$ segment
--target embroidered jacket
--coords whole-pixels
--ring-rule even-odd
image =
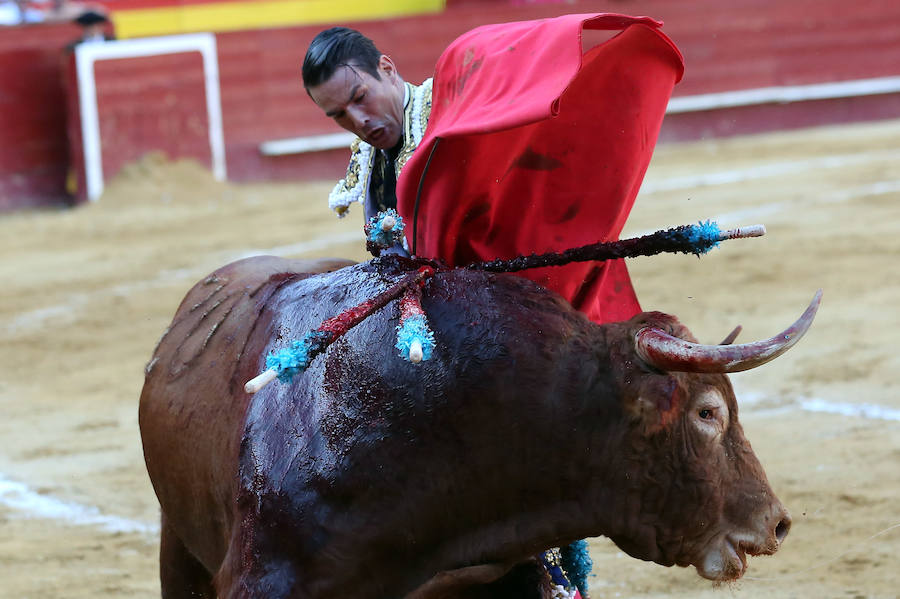
[[[329,196],[329,206],[340,217],[345,216],[351,204],[355,202],[364,203],[366,219],[388,206],[382,206],[384,191],[383,187],[386,153],[357,138],[350,144],[351,155],[346,176],[337,183]],[[398,178],[402,169],[421,141],[431,112],[432,98],[432,79],[428,78],[419,87],[406,82],[402,148],[394,161],[395,174]]]

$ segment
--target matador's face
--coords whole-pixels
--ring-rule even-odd
[[[385,55],[381,55],[378,67],[379,78],[374,77],[356,65],[340,66],[328,80],[307,90],[310,96],[320,108],[342,128],[355,134],[364,141],[379,149],[390,149],[398,143],[402,135],[403,125],[405,87],[391,59]]]

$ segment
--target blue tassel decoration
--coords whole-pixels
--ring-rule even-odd
[[[275,370],[280,381],[284,383],[290,383],[294,376],[306,370],[314,357],[324,349],[330,336],[328,333],[320,331],[312,331],[301,340],[295,340],[291,342],[290,346],[269,354],[266,359],[266,368]]]
[[[587,597],[587,591],[588,587],[587,578],[590,574],[592,569],[593,563],[588,551],[588,544],[586,540],[578,540],[560,549],[562,567],[568,575],[569,581],[578,588],[583,597]]]
[[[418,341],[421,345],[423,353],[422,361],[430,359],[435,345],[434,335],[428,325],[424,315],[420,314],[414,314],[404,320],[398,327],[398,337],[395,346],[403,358],[410,361],[410,349],[414,341]]]
[[[696,225],[680,227],[666,231],[672,239],[689,244],[692,249],[692,253],[698,256],[706,253],[713,248],[718,246],[721,238],[721,231],[716,223],[708,220],[705,222],[700,222]]]
[[[367,241],[376,247],[383,249],[388,248],[397,243],[402,243],[404,229],[405,225],[401,216],[393,209],[388,209],[375,215],[370,219],[365,228],[367,236]],[[385,231],[383,227],[384,221],[388,218],[394,219],[394,226]]]

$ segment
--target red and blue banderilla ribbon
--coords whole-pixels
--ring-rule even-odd
[[[245,390],[249,393],[255,393],[276,377],[283,382],[290,382],[295,375],[306,370],[314,358],[326,350],[328,346],[376,311],[403,294],[406,306],[401,301],[401,322],[398,328],[398,348],[403,356],[412,361],[418,354],[410,355],[410,350],[418,346],[422,354],[418,361],[429,359],[434,345],[433,335],[424,320],[420,302],[420,289],[426,279],[434,275],[434,269],[429,266],[422,266],[415,272],[408,275],[394,285],[370,299],[326,320],[316,329],[308,333],[301,339],[292,341],[289,346],[269,354],[266,359],[266,371],[245,384]]]
[[[400,322],[397,328],[397,340],[395,347],[399,350],[400,356],[411,362],[416,363],[430,359],[435,345],[434,335],[428,324],[426,316],[421,304],[421,290],[424,280],[418,284],[409,286],[400,301]]]

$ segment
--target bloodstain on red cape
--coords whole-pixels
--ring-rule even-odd
[[[398,180],[398,209],[407,224],[408,243],[413,247],[413,217],[416,194],[429,155],[434,151],[422,187],[416,230],[415,255],[437,259],[456,267],[473,262],[555,251],[618,238],[635,199],[653,151],[669,97],[683,72],[683,58],[674,43],[658,29],[663,24],[648,17],[601,14],[566,16],[550,19],[483,26],[461,36],[440,56],[435,73],[431,117],[423,140]],[[517,273],[555,291],[597,323],[624,320],[641,311],[623,260],[600,263],[590,262],[528,270]]]

